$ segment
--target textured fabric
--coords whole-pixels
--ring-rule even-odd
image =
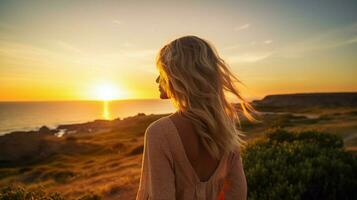
[[[208,181],[202,182],[199,178],[186,155],[184,147],[178,132],[173,122],[168,115],[150,124],[145,133],[144,140],[144,150],[142,160],[142,164],[140,182],[136,197],[136,200],[204,200],[239,200],[246,199],[247,193],[247,185],[240,154],[240,149],[238,148],[233,152],[224,154],[221,159],[215,171]]]

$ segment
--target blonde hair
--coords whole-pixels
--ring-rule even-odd
[[[172,100],[179,113],[192,121],[195,129],[204,145],[213,157],[219,158],[223,152],[233,151],[246,143],[240,136],[245,136],[236,126],[236,122],[240,125],[240,121],[237,110],[234,105],[228,102],[224,92],[227,91],[231,93],[239,99],[242,113],[251,121],[256,120],[248,111],[256,111],[241,95],[233,81],[241,82],[229,69],[228,65],[219,56],[215,48],[206,41],[196,36],[185,36],[172,41],[164,46],[160,51],[156,59],[156,65],[160,73],[160,83],[163,89]]]

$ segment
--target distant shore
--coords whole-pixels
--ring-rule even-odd
[[[15,131],[29,131],[36,130],[45,125],[46,126],[51,129],[55,129],[60,125],[66,124],[83,123],[99,119],[110,119],[123,118],[136,115],[137,113],[156,114],[173,112],[174,108],[171,102],[158,99],[147,99],[143,100],[123,100],[105,102],[103,101],[76,101],[44,102],[0,102],[0,136]]]
[[[310,112],[312,108],[325,108],[346,107],[357,108],[357,92],[328,92],[326,93],[304,93],[282,94],[267,95],[263,99],[250,102],[259,111],[264,112],[285,113],[283,112],[298,113],[302,113],[306,111]],[[120,124],[121,118],[115,118],[113,119],[98,119],[90,121],[91,120],[74,120],[82,122],[65,123],[54,126],[55,125],[44,124],[38,128],[33,128],[24,130],[4,132],[0,134],[0,137],[8,134],[35,133],[56,135],[54,136],[61,137],[67,134],[72,134],[78,132],[97,132],[101,130],[105,130],[116,125]],[[143,112],[139,112],[135,115],[131,115],[122,119],[131,118],[137,116],[143,116],[148,115]],[[314,114],[308,113],[307,117],[314,117]],[[237,109],[240,110],[240,105],[236,104]],[[156,112],[155,115],[160,114]]]
[[[22,131],[14,131],[6,133],[2,135],[0,135],[0,137],[10,134],[27,134],[25,133],[31,134],[52,135],[54,136],[61,137],[65,135],[75,134],[80,132],[83,133],[92,133],[96,132],[96,133],[104,130],[108,130],[110,128],[121,125],[121,121],[131,119],[142,116],[146,116],[146,114],[144,113],[138,113],[137,115],[126,117],[122,119],[118,118],[113,119],[109,120],[103,119],[98,119],[91,121],[80,123],[59,124],[56,128],[50,128],[49,126],[45,125],[41,126],[40,128],[36,130]],[[150,114],[150,115],[154,116],[156,114]]]

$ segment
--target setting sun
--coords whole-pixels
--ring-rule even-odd
[[[101,84],[96,87],[95,94],[95,98],[99,100],[107,101],[111,100],[118,99],[122,98],[121,92],[119,88],[113,85],[109,84]]]

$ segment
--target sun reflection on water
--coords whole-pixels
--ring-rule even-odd
[[[103,101],[103,110],[102,117],[107,120],[110,120],[111,118],[109,103],[111,102],[108,101]]]

